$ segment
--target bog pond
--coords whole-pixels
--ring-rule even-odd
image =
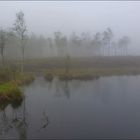
[[[132,138],[140,138],[140,132],[139,134],[140,126],[140,76],[114,76],[110,77],[102,77],[96,80],[84,81],[75,80],[67,81],[59,81],[56,77],[52,82],[48,82],[42,77],[36,78],[34,82],[27,86],[20,88],[24,94],[24,100],[20,103],[16,103],[13,105],[0,105],[0,139],[16,138],[17,139],[22,138],[26,139],[31,138],[48,138],[58,139],[67,138],[71,139],[73,138],[77,139],[84,138],[101,138],[105,139],[112,138]]]

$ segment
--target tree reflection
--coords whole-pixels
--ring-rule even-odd
[[[27,101],[24,96],[22,100],[14,101],[9,103],[7,102],[2,104],[1,102],[0,107],[0,135],[6,137],[4,136],[8,136],[14,129],[18,135],[19,139],[27,139],[28,129],[29,124],[28,117],[27,105]],[[48,115],[44,110],[42,114],[41,113],[42,119],[38,121],[42,124],[41,125],[40,130],[42,130],[46,129],[50,122],[49,119]],[[14,136],[14,137],[18,138],[15,136]]]
[[[65,95],[67,98],[70,98],[69,84],[69,81],[68,80],[62,81],[58,79],[54,79],[52,83],[53,87],[52,85],[52,90],[54,90],[54,93],[56,97],[61,97]]]
[[[21,110],[22,112],[21,117],[19,112],[16,112],[16,115],[12,122],[13,124],[13,125],[17,131],[19,135],[19,138],[22,139],[27,139],[27,128],[28,126],[27,119],[26,115],[27,117],[26,107],[26,103],[25,105],[26,100],[25,99],[25,95],[24,98],[20,111]]]
[[[12,122],[12,118],[8,118],[8,116],[6,112],[6,109],[10,104],[12,108],[15,109],[16,109],[20,106],[21,106],[23,99],[21,98],[20,100],[6,101],[2,101],[0,105],[0,109],[1,113],[0,116],[1,114],[0,123],[0,134],[3,135],[9,132],[10,129],[13,128]]]
[[[69,84],[67,80],[65,80],[64,84],[64,88],[63,88],[65,96],[68,98],[70,98],[70,97]]]
[[[48,82],[48,87],[49,91],[53,93],[56,97],[60,97],[64,96],[68,98],[69,99],[71,95],[71,91],[75,90],[73,91],[77,92],[75,91],[80,90],[83,84],[87,82],[86,81],[76,80],[66,80],[68,79],[64,80],[59,80],[59,78],[55,78],[50,82]],[[100,77],[95,77],[97,78],[93,80],[98,80],[99,78]]]
[[[42,121],[41,127],[40,130],[45,129],[46,129],[50,122],[49,123],[49,119],[48,116],[47,116],[45,111],[44,110],[42,116],[43,116],[41,121]]]
[[[1,107],[0,105],[1,110],[0,115],[1,115],[0,122],[0,135],[6,135],[10,130],[14,128],[14,130],[15,128],[18,134],[19,134],[19,138],[22,139],[26,139],[27,137],[27,132],[26,128],[27,128],[26,118],[26,114],[25,99],[23,98],[20,100],[15,100],[11,102],[1,103]],[[7,110],[8,105],[11,105],[12,109],[12,113],[13,115],[10,114]],[[23,112],[21,115],[21,110],[23,110]]]
[[[0,135],[4,135],[9,132],[9,131],[12,127],[11,122],[8,118],[6,114],[6,112],[4,109],[1,114],[0,121],[1,119],[0,124]]]

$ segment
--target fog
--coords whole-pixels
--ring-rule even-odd
[[[140,1],[59,1],[16,1],[0,1],[0,139],[6,139],[10,138],[17,139],[72,139],[115,139],[119,138],[124,139],[140,139],[140,111],[138,111],[140,106],[140,39]]]
[[[108,28],[112,29],[113,35],[113,40],[118,40],[123,36],[127,36],[130,38],[131,42],[129,45],[127,54],[132,55],[140,55],[140,46],[139,48],[140,43],[139,39],[140,33],[139,27],[140,23],[140,13],[139,15],[140,9],[140,2],[136,1],[135,2],[129,1],[103,1],[87,1],[89,2],[83,1],[43,1],[0,1],[0,26],[5,29],[10,29],[15,21],[15,14],[21,10],[22,10],[25,16],[25,20],[28,31],[27,33],[30,37],[33,33],[39,37],[41,34],[45,38],[54,37],[54,32],[60,31],[64,35],[68,37],[74,32],[75,32],[77,36],[81,36],[82,32],[89,33],[92,37],[98,32],[102,33]],[[43,51],[44,56],[47,56],[47,51],[48,51],[47,47]],[[55,49],[54,55],[57,53]],[[84,54],[89,56],[89,53]]]

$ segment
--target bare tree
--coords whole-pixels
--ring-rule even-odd
[[[108,48],[107,47],[108,51],[108,55],[110,55],[111,44],[111,40],[113,37],[113,33],[111,29],[109,28],[107,28],[107,30],[103,32],[103,38],[104,44],[106,44]]]
[[[101,34],[98,32],[97,32],[94,37],[94,39],[93,43],[96,54],[97,55],[101,55]]]
[[[83,52],[87,52],[86,53],[89,57],[91,55],[92,57],[93,53],[93,45],[91,41],[91,39],[92,41],[91,36],[89,32],[83,32],[81,35],[81,49],[79,50],[82,50],[84,48],[87,50]]]
[[[17,13],[16,16],[16,20],[15,21],[13,30],[16,32],[20,40],[21,49],[22,53],[22,56],[21,69],[22,74],[24,71],[24,57],[25,49],[26,37],[26,33],[27,29],[25,23],[24,17],[24,13],[21,11]]]
[[[123,36],[123,40],[124,48],[124,55],[127,55],[128,51],[128,46],[130,42],[130,38],[127,36]]]
[[[58,56],[61,57],[65,57],[66,56],[65,53],[66,55],[67,41],[67,37],[62,35],[62,33],[60,32],[56,32],[54,33],[56,46],[57,48]]]
[[[112,55],[116,56],[117,54],[117,44],[114,40],[111,44],[112,51],[113,49]]]
[[[49,51],[48,49],[50,56],[49,54],[50,57],[55,56],[55,53],[53,52],[55,52],[53,43],[53,39],[49,37],[48,39],[47,37],[47,44]]]
[[[130,40],[128,36],[123,36],[120,40],[119,38],[118,45],[121,50],[121,54],[123,55],[127,55],[127,49],[129,48],[127,48],[130,42]]]
[[[6,41],[6,32],[2,29],[0,29],[0,52],[2,60],[2,65],[4,65],[4,53]]]
[[[62,36],[61,32],[55,32],[54,35],[55,44],[57,48],[57,54],[59,58],[61,55],[61,36]]]

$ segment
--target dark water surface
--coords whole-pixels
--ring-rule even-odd
[[[66,82],[55,79],[51,82],[47,82],[41,77],[37,78],[31,85],[21,88],[25,95],[25,99],[22,103],[22,105],[18,105],[13,108],[10,104],[6,107],[1,108],[0,113],[0,139],[7,138],[76,138],[130,138],[140,138],[140,76],[123,76],[121,77],[112,77],[100,78],[96,80],[90,81],[77,81],[75,80]]]

